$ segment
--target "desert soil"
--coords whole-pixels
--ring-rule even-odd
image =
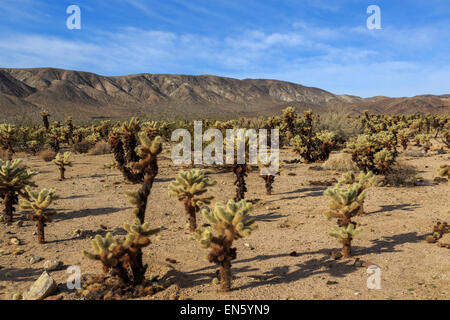
[[[437,168],[448,160],[450,156],[433,154],[426,157],[400,157],[404,163],[416,166],[421,176],[429,181],[424,186],[408,187],[373,187],[369,189],[365,207],[366,215],[355,219],[364,229],[353,242],[354,258],[335,260],[330,255],[331,251],[340,249],[339,243],[328,235],[334,224],[322,215],[329,200],[322,194],[326,187],[310,185],[310,180],[324,181],[340,177],[340,172],[310,169],[315,165],[299,164],[287,164],[275,179],[273,195],[267,196],[258,171],[251,172],[247,180],[248,189],[247,198],[255,201],[253,214],[259,227],[251,236],[235,242],[238,258],[233,262],[232,271],[234,275],[232,292],[223,295],[212,282],[218,268],[205,260],[206,251],[190,238],[186,226],[187,220],[182,203],[168,196],[167,187],[180,168],[172,165],[167,147],[160,160],[160,171],[150,197],[146,217],[153,227],[164,226],[160,239],[153,239],[151,245],[143,249],[145,262],[149,264],[148,275],[152,274],[173,281],[169,288],[145,299],[168,299],[176,296],[195,299],[447,299],[450,295],[450,250],[423,241],[437,220],[449,221],[450,186],[446,183],[432,184]],[[59,291],[64,299],[77,299],[75,293],[64,288],[67,279],[66,266],[79,265],[83,274],[102,273],[100,263],[83,258],[82,250],[91,250],[90,238],[103,226],[116,235],[124,235],[123,224],[132,221],[131,209],[124,192],[139,187],[125,182],[118,169],[104,169],[104,164],[112,162],[112,155],[72,155],[74,166],[66,171],[67,180],[59,181],[55,164],[45,162],[34,156],[24,156],[26,165],[39,173],[35,180],[40,188],[56,188],[60,198],[54,206],[59,212],[45,230],[48,243],[41,245],[37,244],[35,222],[28,221],[18,208],[12,226],[0,225],[0,247],[4,253],[0,255],[0,298],[11,299],[12,294],[24,292],[42,273],[44,261],[50,259],[62,260],[65,267],[61,270],[49,272],[59,285]],[[209,168],[209,177],[219,183],[210,189],[216,201],[223,202],[233,198],[235,191],[233,174]],[[379,266],[381,270],[381,290],[368,290],[366,283],[369,276],[366,268],[353,266],[356,257]],[[283,149],[281,159],[296,159],[295,154]],[[32,264],[28,261],[32,256],[41,257],[42,261]],[[76,229],[84,230],[85,237],[73,236]],[[22,245],[10,244],[10,237],[17,237]],[[200,226],[207,221],[202,217],[198,217]],[[24,252],[17,255],[12,252],[18,249]],[[176,263],[167,262],[166,258],[175,259]],[[19,220],[23,222],[23,226],[16,225]],[[296,256],[289,255],[295,250]]]

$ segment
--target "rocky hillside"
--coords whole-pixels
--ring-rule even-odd
[[[300,109],[310,108],[318,112],[346,109],[360,112],[366,109],[381,113],[413,113],[417,112],[450,113],[450,96],[420,96],[412,98],[399,98],[377,97],[366,99],[348,95],[336,95],[320,89],[277,80],[251,79],[241,80],[207,75],[199,76],[160,74],[142,74],[113,77],[106,77],[91,73],[47,68],[35,69],[0,69],[0,120],[37,118],[41,109],[47,109],[53,115],[53,119],[71,115],[78,120],[87,120],[103,118],[123,118],[135,115],[147,115],[152,118],[181,119],[215,118],[235,118],[241,116],[253,116],[279,114],[284,107],[292,105]]]

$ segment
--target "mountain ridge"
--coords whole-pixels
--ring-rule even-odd
[[[37,118],[42,109],[48,110],[56,120],[71,115],[76,120],[87,120],[101,118],[126,118],[136,115],[145,115],[156,119],[236,118],[240,116],[265,116],[279,114],[284,107],[291,105],[300,110],[309,108],[317,112],[324,112],[350,110],[358,113],[367,109],[372,112],[392,114],[401,113],[450,113],[450,95],[421,95],[413,97],[391,98],[382,96],[367,98],[350,95],[337,95],[316,87],[309,87],[290,82],[270,79],[239,79],[209,75],[188,75],[143,73],[120,76],[104,76],[89,72],[49,68],[0,68],[0,120],[24,117]]]

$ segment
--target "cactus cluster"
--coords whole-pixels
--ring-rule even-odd
[[[216,185],[216,181],[210,181],[205,175],[205,170],[194,169],[189,171],[180,171],[175,180],[170,183],[168,187],[170,196],[175,197],[184,202],[185,210],[188,216],[191,233],[195,231],[197,227],[196,218],[196,214],[202,206],[210,204],[211,200],[215,197],[211,196],[207,197],[203,196],[208,190],[207,188]]]
[[[438,176],[442,177],[446,177],[448,180],[449,185],[450,183],[450,165],[446,165],[448,164],[444,165],[441,165],[440,168],[438,168],[437,172]]]
[[[49,208],[53,201],[58,199],[55,189],[43,189],[40,191],[34,191],[30,186],[26,186],[25,190],[28,196],[28,199],[20,199],[19,204],[21,209],[30,210],[34,212],[26,216],[31,220],[36,221],[37,225],[37,232],[38,242],[41,244],[45,243],[45,237],[44,228],[46,225],[46,223],[51,221],[51,217],[56,214],[56,211]]]
[[[342,255],[347,258],[351,256],[351,243],[354,237],[362,231],[362,229],[356,227],[356,223],[352,221],[352,218],[362,213],[363,209],[363,203],[366,196],[366,189],[373,184],[375,177],[370,171],[368,174],[361,173],[357,183],[353,173],[344,174],[336,186],[328,189],[323,193],[330,199],[329,209],[324,212],[324,214],[328,219],[335,218],[337,219],[337,225],[333,227],[335,232],[329,234],[335,238],[336,237],[343,246]]]
[[[60,175],[59,178],[60,181],[65,180],[65,175],[66,167],[70,167],[72,166],[72,162],[70,160],[71,152],[64,152],[64,154],[60,155],[62,154],[58,153],[53,161],[53,163],[57,165],[58,166]]]
[[[21,195],[26,197],[25,191],[25,187],[30,186],[36,186],[31,179],[38,173],[27,169],[21,166],[22,160],[19,159],[10,161],[2,161],[0,158],[0,194],[4,207],[4,222],[8,223],[12,222],[13,214],[15,210],[14,206],[18,204],[18,196]]]
[[[159,232],[159,228],[151,229],[148,222],[142,224],[136,217],[133,224],[125,224],[124,227],[127,232],[125,237],[114,238],[111,233],[107,233],[103,239],[100,235],[96,235],[92,242],[93,252],[83,251],[83,253],[88,259],[101,261],[105,273],[109,273],[120,278],[124,283],[136,285],[143,282],[147,265],[144,265],[142,259],[142,248],[147,246],[151,243],[149,237]]]
[[[432,235],[430,235],[426,237],[426,241],[429,243],[434,243],[438,242],[438,245],[444,247],[450,248],[450,240],[448,244],[444,242],[440,239],[443,239],[444,235],[446,235],[450,234],[450,227],[447,222],[437,222],[437,223],[434,227],[433,225],[433,230]]]
[[[225,205],[217,203],[212,211],[208,207],[204,207],[200,210],[211,226],[197,229],[193,236],[200,244],[202,248],[210,249],[208,256],[209,262],[220,265],[220,282],[221,290],[226,291],[231,290],[231,281],[232,277],[231,270],[231,261],[236,259],[236,248],[232,247],[233,241],[244,237],[248,237],[257,227],[255,224],[255,219],[249,216],[253,208],[251,203],[248,203],[244,200],[237,203],[231,200]]]

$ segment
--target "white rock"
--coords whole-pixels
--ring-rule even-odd
[[[54,271],[60,269],[63,265],[64,264],[60,261],[54,260],[49,260],[45,261],[43,266],[46,271]]]
[[[26,292],[23,293],[23,300],[42,300],[48,296],[56,290],[57,285],[54,279],[45,271],[41,275]]]

